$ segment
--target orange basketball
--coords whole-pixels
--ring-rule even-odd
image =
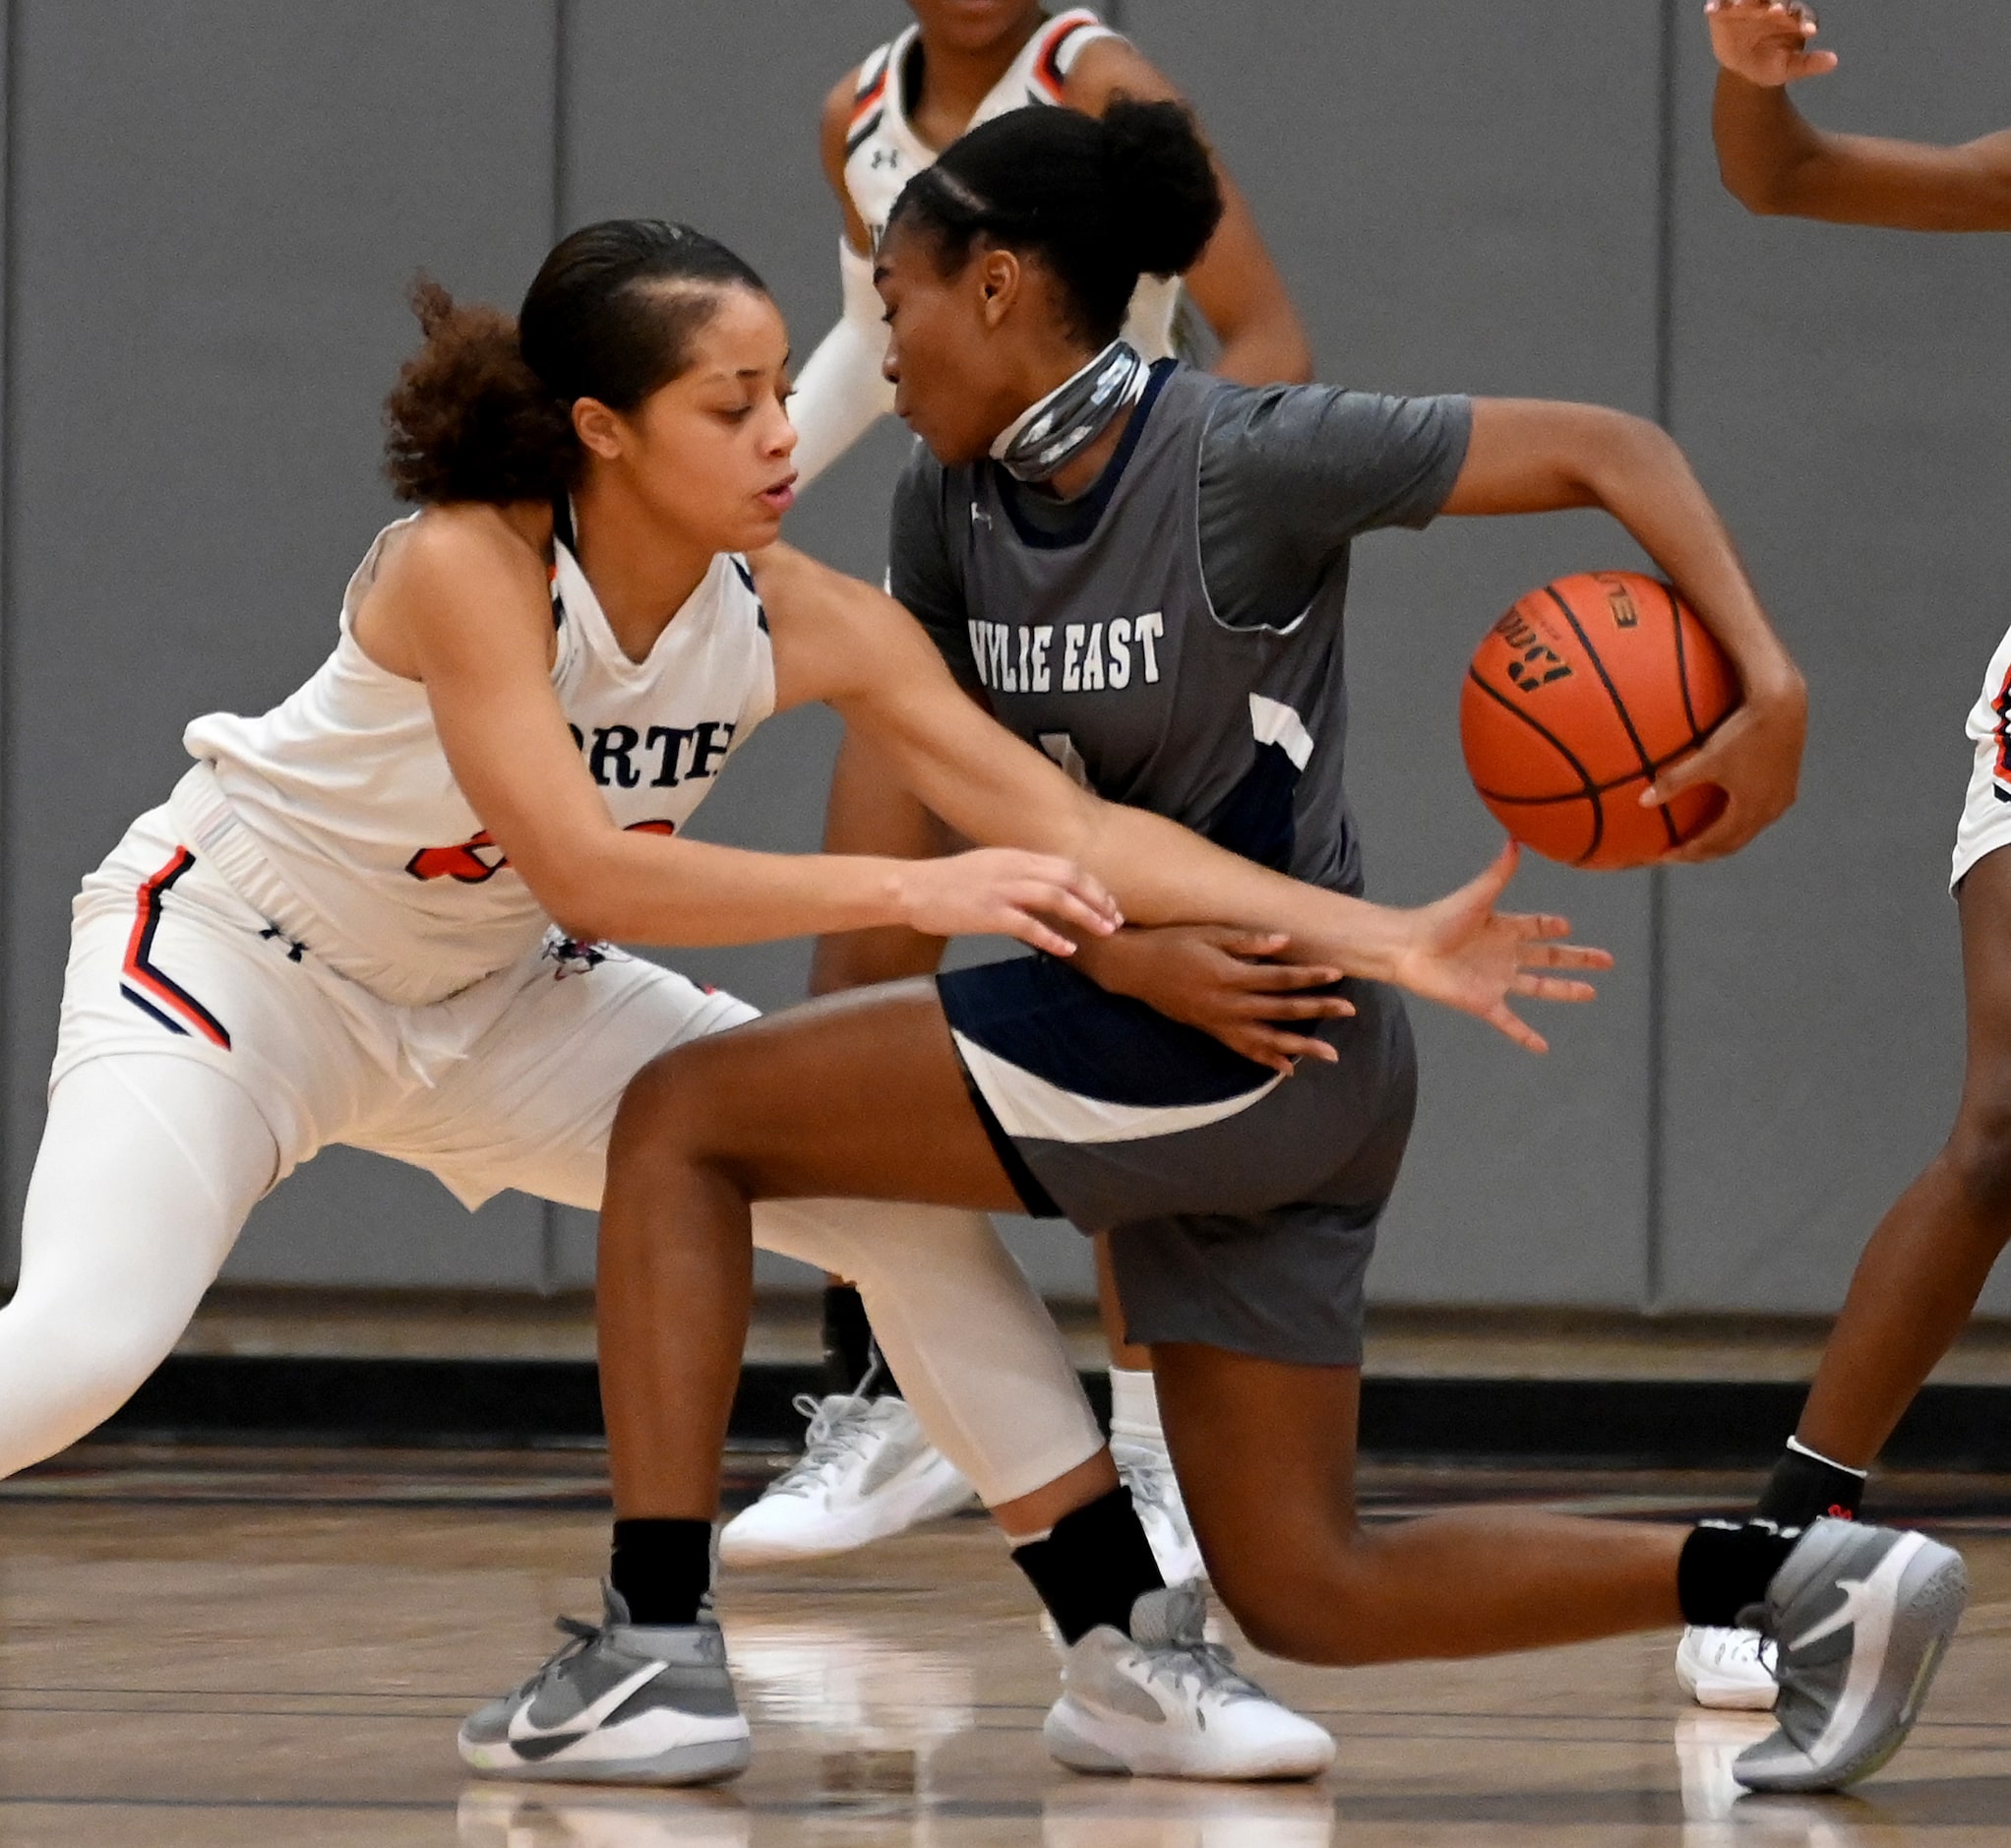
[[[1722,791],[1701,785],[1663,807],[1641,807],[1639,799],[1654,774],[1703,742],[1739,702],[1736,671],[1716,641],[1668,585],[1628,571],[1568,576],[1525,594],[1483,640],[1461,692],[1461,735],[1466,767],[1483,801],[1513,836],[1548,858],[1592,869],[1619,869],[1650,864],[1708,826],[1725,806]]]

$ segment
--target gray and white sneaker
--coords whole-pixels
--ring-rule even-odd
[[[1042,1733],[1050,1754],[1062,1764],[1083,1772],[1239,1781],[1314,1778],[1333,1761],[1335,1743],[1323,1729],[1270,1698],[1261,1688],[1236,1670],[1228,1649],[1203,1639],[1206,1594],[1198,1581],[1143,1593],[1133,1605],[1129,1635],[1104,1625],[1078,1639],[1064,1656],[1063,1693],[1047,1716]]]
[[[1113,1436],[1110,1449],[1121,1479],[1130,1496],[1165,1584],[1171,1586],[1205,1577],[1205,1567],[1187,1512],[1168,1449],[1164,1443]]]
[[[518,1689],[472,1713],[459,1730],[458,1745],[463,1761],[478,1774],[525,1780],[670,1785],[709,1784],[739,1775],[750,1762],[750,1732],[737,1702],[718,1624],[707,1617],[691,1626],[640,1626],[630,1623],[627,1605],[612,1586],[604,1585],[605,1619],[599,1628],[562,1617],[558,1625],[572,1638]]]
[[[1749,1790],[1787,1792],[1836,1790],[1875,1772],[1904,1742],[1967,1602],[1967,1573],[1959,1554],[1922,1536],[1825,1517],[1809,1526],[1768,1587],[1762,1628],[1777,1645],[1775,1672],[1780,1685],[1775,1732],[1737,1756],[1732,1774]]]
[[[810,1420],[802,1458],[766,1488],[762,1497],[724,1525],[719,1537],[719,1562],[731,1568],[769,1566],[847,1551],[959,1510],[976,1500],[970,1483],[930,1442],[912,1411],[900,1398],[835,1394],[819,1401],[806,1394],[794,1401]]]

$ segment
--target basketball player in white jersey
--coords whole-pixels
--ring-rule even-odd
[[[1794,1528],[1823,1516],[1856,1516],[1870,1465],[1920,1388],[1965,1324],[2011,1232],[2011,634],[1993,655],[1968,725],[1975,759],[1951,869],[1964,949],[1968,1048],[1962,1095],[1948,1142],[1881,1220],[1865,1249],[1798,1425],[1756,1509],[1754,1520]],[[1809,124],[1788,96],[1789,86],[1836,69],[1837,54],[1813,45],[1818,24],[1808,7],[1756,0],[1717,0],[1706,12],[1720,69],[1713,111],[1716,147],[1725,186],[1754,213],[1919,231],[2011,231],[2011,129],[1952,148],[1828,132]],[[1777,1687],[1750,1632],[1691,1628],[1678,1645],[1677,1676],[1706,1706],[1771,1707]]]
[[[803,482],[818,476],[893,404],[880,366],[887,343],[869,259],[903,185],[968,129],[1021,106],[1062,106],[1100,116],[1113,97],[1171,98],[1176,90],[1130,43],[1082,7],[1050,16],[1036,0],[909,0],[916,20],[840,80],[826,99],[820,127],[823,165],[844,216],[839,255],[843,315],[799,373],[790,412],[800,434],[797,462]],[[827,1395],[813,1405],[804,1457],[721,1533],[722,1560],[753,1566],[847,1549],[949,1511],[971,1500],[970,1485],[929,1443],[875,1356],[857,1292],[833,1278],[824,1291]],[[1245,384],[1297,383],[1311,378],[1310,351],[1295,309],[1242,196],[1224,173],[1225,216],[1206,251],[1184,278],[1141,277],[1124,333],[1148,359],[1172,356],[1183,288],[1221,344],[1211,370]],[[1167,1448],[1147,1351],[1125,1341],[1102,1238],[1095,1242],[1100,1304],[1110,1349],[1114,1446],[1170,1583],[1196,1575],[1200,1564]],[[916,973],[894,942],[856,936],[820,944],[811,984],[817,994]],[[935,852],[940,843],[887,840],[887,851]]]
[[[916,22],[873,52],[835,85],[823,109],[820,137],[824,169],[844,218],[839,251],[842,317],[800,370],[790,411],[800,433],[798,467],[806,484],[837,459],[878,417],[892,413],[892,390],[880,374],[885,347],[882,309],[871,280],[871,254],[904,184],[968,129],[1020,106],[1066,106],[1097,116],[1118,93],[1143,100],[1177,95],[1175,89],[1133,46],[1085,8],[1048,15],[1036,0],[909,0]],[[1248,206],[1225,175],[1225,218],[1209,248],[1185,278],[1144,278],[1125,334],[1149,359],[1172,355],[1182,286],[1222,345],[1212,370],[1245,383],[1291,383],[1311,378],[1311,355],[1305,333]]]

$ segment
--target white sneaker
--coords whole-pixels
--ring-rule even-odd
[[[1204,1578],[1207,1572],[1190,1525],[1166,1444],[1114,1436],[1111,1443],[1112,1455],[1123,1483],[1129,1493],[1164,1581],[1170,1587]]]
[[[1198,1581],[1141,1594],[1133,1606],[1130,1636],[1104,1625],[1083,1635],[1064,1656],[1063,1694],[1048,1713],[1042,1733],[1049,1752],[1060,1763],[1082,1772],[1239,1781],[1311,1778],[1325,1770],[1335,1757],[1335,1743],[1322,1728],[1278,1703],[1235,1669],[1228,1650],[1201,1637],[1206,1594]]]
[[[1779,1691],[1772,1669],[1772,1645],[1755,1630],[1691,1626],[1683,1630],[1676,1655],[1676,1675],[1682,1690],[1700,1706],[1717,1709],[1764,1711],[1774,1706]]]
[[[794,1404],[810,1418],[804,1456],[720,1531],[719,1558],[723,1565],[746,1568],[844,1552],[958,1510],[976,1498],[958,1470],[930,1444],[910,1408],[898,1397],[866,1398],[840,1393],[819,1401],[805,1393]]]

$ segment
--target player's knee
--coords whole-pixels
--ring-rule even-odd
[[[703,1151],[711,1126],[711,1101],[718,1092],[702,1071],[702,1045],[673,1048],[644,1065],[630,1081],[617,1112],[610,1155],[640,1162],[654,1156],[687,1158]]]
[[[1977,1216],[2004,1237],[2011,1237],[2011,1073],[1975,1084],[1967,1090],[1945,1154]]]
[[[36,1401],[36,1421],[43,1425],[46,1448],[52,1451],[88,1434],[126,1402],[167,1356],[186,1322],[186,1316],[144,1301],[94,1297],[89,1302],[17,1300],[0,1319],[0,1354],[42,1354],[46,1364],[35,1366],[25,1395]],[[18,1403],[9,1408],[17,1416],[29,1409]]]
[[[1259,1553],[1210,1571],[1216,1592],[1247,1636],[1262,1652],[1288,1660],[1332,1667],[1358,1666],[1380,1658],[1372,1643],[1373,1614],[1369,1589],[1358,1567],[1354,1547],[1338,1534],[1332,1544],[1300,1554],[1288,1567]]]

